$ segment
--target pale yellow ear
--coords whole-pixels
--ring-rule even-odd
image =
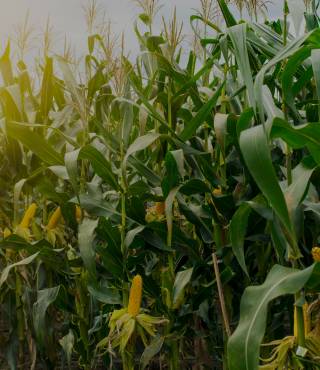
[[[158,215],[164,215],[165,213],[165,202],[156,202],[155,205],[155,210]]]
[[[320,247],[314,247],[312,250],[312,255],[315,262],[320,262]]]
[[[35,215],[37,209],[37,205],[34,203],[32,203],[28,208],[24,215],[24,216],[20,224],[20,227],[23,228],[27,228],[29,227],[31,222]]]
[[[48,229],[46,230],[51,230],[57,227],[58,223],[60,220],[62,216],[61,210],[60,206],[58,207],[57,207],[50,218],[48,223],[46,227]]]
[[[82,219],[83,213],[80,207],[81,206],[76,205],[75,210],[75,216],[78,223],[80,223]]]
[[[3,232],[3,238],[5,239],[9,237],[12,233],[10,229],[6,227]]]
[[[19,225],[15,228],[14,233],[18,235],[27,241],[30,241],[31,239],[31,233],[28,227],[23,227],[20,225]]]

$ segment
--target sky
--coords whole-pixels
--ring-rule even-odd
[[[77,53],[85,51],[86,45],[86,28],[84,19],[82,6],[85,4],[85,0],[0,0],[1,9],[0,16],[0,38],[2,50],[6,41],[10,35],[12,36],[17,27],[24,19],[28,10],[30,14],[30,22],[33,27],[34,44],[40,44],[36,42],[36,37],[40,37],[41,32],[45,27],[49,15],[56,36],[55,45],[57,53],[62,47],[65,35],[75,49]],[[107,16],[111,21],[112,27],[115,34],[119,34],[124,30],[127,48],[131,50],[137,49],[137,44],[133,30],[133,25],[137,15],[138,11],[132,0],[100,0],[99,2],[106,12]],[[167,19],[172,15],[175,5],[177,9],[178,19],[183,21],[187,32],[189,28],[189,16],[193,13],[192,9],[198,8],[199,0],[161,0],[160,2],[163,6],[160,13]],[[270,16],[275,17],[279,12],[280,7],[274,5],[270,10]],[[274,0],[275,3],[282,3],[278,0]]]

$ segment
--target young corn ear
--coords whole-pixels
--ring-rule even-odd
[[[303,306],[304,327],[305,329],[305,336],[307,336],[311,329],[311,324],[310,319],[308,313],[308,303],[305,303]],[[298,319],[297,308],[295,305],[294,310],[294,335],[297,339],[298,335]]]
[[[80,207],[81,206],[76,205],[75,212],[75,216],[78,223],[80,223],[80,222],[82,218],[82,211]]]
[[[28,208],[24,215],[24,216],[19,226],[22,228],[27,228],[29,227],[31,222],[34,217],[36,212],[37,206],[35,203],[32,203]]]
[[[156,202],[155,205],[155,210],[158,215],[164,215],[165,213],[165,202]]]
[[[48,223],[47,226],[47,230],[51,230],[57,227],[58,223],[61,218],[62,215],[60,205],[54,212],[50,218]]]
[[[129,301],[128,308],[128,312],[131,316],[135,317],[139,314],[141,306],[142,296],[142,289],[143,283],[142,278],[140,275],[136,275],[133,279],[132,284],[130,291]]]
[[[9,236],[13,234],[12,233],[10,229],[6,227],[3,232],[3,238],[5,239],[9,237]],[[9,260],[14,254],[15,253],[11,250],[7,249],[6,252],[6,256]]]
[[[320,247],[314,247],[312,250],[312,255],[315,262],[320,262]]]
[[[3,232],[3,238],[5,239],[9,237],[12,233],[10,229],[6,227]]]

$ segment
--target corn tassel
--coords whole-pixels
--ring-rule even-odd
[[[310,318],[308,314],[308,303],[305,303],[303,306],[304,327],[305,329],[305,336],[307,336],[311,329],[311,325]],[[294,310],[294,335],[297,339],[298,335],[298,329],[297,308],[295,305]]]
[[[132,284],[130,291],[129,301],[128,308],[128,313],[134,317],[135,317],[139,314],[141,306],[142,296],[142,287],[143,283],[142,279],[140,275],[136,275],[133,279]]]
[[[24,215],[24,216],[19,226],[22,228],[27,228],[29,227],[31,222],[34,217],[36,212],[37,206],[35,203],[32,203],[28,208]]]
[[[48,223],[47,226],[47,230],[51,230],[57,227],[57,225],[62,215],[60,206],[59,208],[58,206],[50,218]]]

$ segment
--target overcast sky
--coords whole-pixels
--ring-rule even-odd
[[[30,21],[35,29],[34,36],[39,35],[41,31],[45,26],[48,15],[49,15],[57,37],[56,46],[59,49],[62,45],[65,34],[78,52],[83,52],[86,44],[86,28],[84,20],[82,6],[86,0],[0,0],[1,7],[0,18],[0,40],[3,47],[5,41],[18,24],[22,22],[28,10],[30,11]],[[118,34],[124,31],[126,36],[126,40],[127,48],[134,50],[137,46],[133,30],[133,24],[138,11],[132,0],[100,0],[99,2],[105,9],[108,17],[111,21],[114,32]],[[162,0],[163,7],[160,13],[168,19],[172,13],[175,6],[177,7],[177,13],[179,20],[183,20],[187,32],[188,32],[189,18],[190,14],[195,13],[191,10],[199,6],[199,0]],[[270,10],[270,16],[273,17],[279,13],[279,6],[273,6]],[[279,4],[280,0],[274,0],[274,2]]]

